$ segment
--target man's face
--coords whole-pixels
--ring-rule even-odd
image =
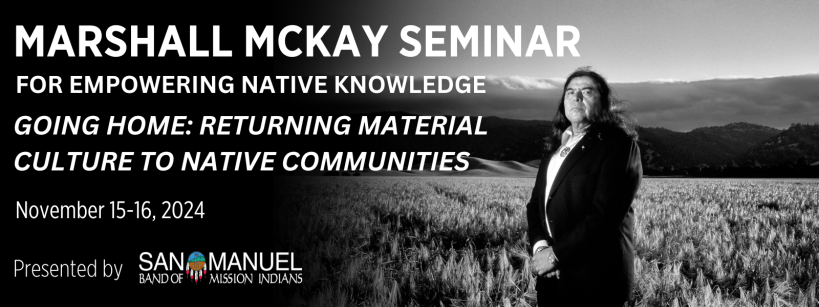
[[[587,122],[596,108],[600,108],[600,94],[594,81],[590,77],[584,76],[573,78],[568,85],[564,93],[564,112],[571,123],[578,123]]]

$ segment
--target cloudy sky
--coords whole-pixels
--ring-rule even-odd
[[[381,44],[380,58],[335,61],[335,68],[349,74],[381,74],[422,75],[427,74],[521,76],[540,78],[562,78],[578,66],[592,65],[613,81],[624,82],[663,80],[698,80],[729,77],[755,77],[796,75],[819,72],[819,39],[819,1],[735,1],[528,1],[377,1],[351,8],[326,7],[329,11],[338,9],[344,13],[328,14],[334,24],[369,25],[390,25]],[[554,50],[556,25],[573,25],[581,32],[577,47],[581,57],[481,57],[473,58],[462,54],[455,58],[405,58],[397,52],[407,45],[400,39],[400,29],[405,25],[457,25],[464,31],[471,25],[504,25],[510,32],[514,25],[521,25],[524,46],[528,43],[535,25],[543,25]],[[440,33],[441,37],[449,44],[448,33]],[[364,39],[363,29],[356,32]],[[423,34],[417,37],[423,43]]]
[[[354,6],[318,7],[328,24],[373,25],[390,25],[382,41],[378,58],[371,58],[363,29],[354,29],[364,56],[319,60],[315,73],[355,75],[492,75],[495,86],[486,95],[424,95],[418,98],[383,95],[372,98],[381,102],[374,108],[433,113],[488,115],[524,119],[547,119],[553,116],[560,93],[552,88],[562,86],[561,80],[577,67],[589,65],[613,82],[618,97],[631,102],[632,111],[642,126],[659,126],[684,132],[697,127],[741,121],[783,128],[795,122],[810,123],[819,122],[819,38],[819,1],[627,1],[379,1]],[[504,25],[511,32],[514,25],[521,25],[524,51],[536,25],[543,25],[553,50],[557,25],[573,25],[580,31],[579,57],[547,57],[543,55],[531,57],[472,57],[463,49],[457,58],[403,57],[398,51],[409,46],[401,40],[400,29],[406,25],[459,25],[464,32],[470,25]],[[448,33],[442,33],[446,47],[450,43]],[[356,98],[362,106],[371,98]],[[423,33],[415,36],[424,44]]]

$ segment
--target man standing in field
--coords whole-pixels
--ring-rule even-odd
[[[612,97],[611,90],[603,77],[587,68],[579,68],[567,78],[554,120],[553,133],[547,146],[546,154],[541,162],[530,202],[527,206],[528,233],[532,249],[533,273],[537,275],[538,306],[624,306],[631,298],[631,290],[634,283],[633,217],[632,201],[640,185],[642,170],[636,132],[630,116],[622,110],[621,103]]]

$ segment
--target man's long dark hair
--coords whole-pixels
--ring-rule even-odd
[[[625,110],[625,103],[615,98],[605,78],[596,72],[592,71],[590,67],[580,67],[567,77],[565,82],[557,111],[553,120],[552,133],[547,139],[546,146],[546,152],[550,153],[558,149],[561,143],[561,137],[563,133],[571,124],[565,113],[564,103],[566,89],[572,79],[579,77],[589,77],[596,83],[600,98],[599,108],[592,111],[589,120],[591,125],[586,129],[615,128],[619,129],[624,133],[631,138],[636,140],[638,135],[635,129],[635,121],[631,115]]]

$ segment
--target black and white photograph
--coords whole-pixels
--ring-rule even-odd
[[[819,35],[819,1],[491,1],[368,1],[194,5],[208,12],[132,3],[120,8],[60,8],[38,3],[10,14],[5,30],[5,125],[10,141],[5,148],[7,205],[15,209],[4,238],[7,265],[15,264],[7,297],[22,304],[160,304],[319,306],[812,306],[819,304]]]

